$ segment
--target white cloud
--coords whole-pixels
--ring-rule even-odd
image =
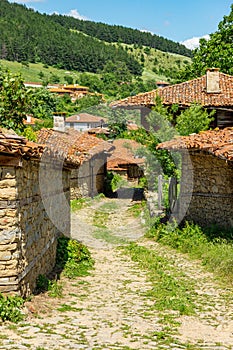
[[[185,45],[187,48],[192,50],[199,47],[199,40],[203,38],[207,40],[209,40],[210,36],[209,35],[205,35],[201,37],[194,37],[190,39],[184,40],[186,41],[181,42],[181,44]]]
[[[70,10],[70,12],[63,15],[74,17],[74,18],[84,20],[88,20],[88,18],[80,14],[77,10],[78,9],[74,9]]]
[[[140,31],[142,32],[149,33],[153,35],[155,34],[151,31],[146,29],[141,29]]]

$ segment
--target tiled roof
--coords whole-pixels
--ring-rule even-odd
[[[75,84],[71,84],[69,85],[63,85],[63,86],[65,89],[80,90],[78,89],[83,90],[89,90],[89,87],[79,85]]]
[[[220,92],[216,93],[211,93],[206,91],[207,75],[205,75],[199,78],[188,81],[182,83],[159,88],[145,93],[141,93],[135,96],[131,96],[122,100],[116,101],[110,104],[111,107],[127,107],[144,106],[149,108],[155,105],[155,100],[158,95],[161,99],[163,104],[166,105],[178,104],[184,106],[190,106],[190,104],[195,102],[201,104],[205,107],[211,106],[216,107],[224,107],[233,106],[233,76],[232,76],[219,72],[219,84]]]
[[[35,125],[36,121],[37,122],[39,123],[43,121],[40,119],[29,116],[30,117],[26,117],[28,118],[23,120],[24,125]]]
[[[101,134],[108,135],[110,134],[110,132],[108,128],[104,127],[98,127],[94,128],[88,129],[85,131],[83,131],[89,133],[87,134],[97,135]]]
[[[0,154],[25,156],[31,158],[40,158],[43,153],[44,149],[44,146],[36,143],[27,141],[26,138],[16,135],[13,131],[4,129],[0,129]]]
[[[58,151],[64,156],[69,155],[69,157],[74,157],[78,158],[79,162],[81,163],[94,155],[104,151],[109,152],[112,147],[112,145],[105,141],[96,137],[80,132],[76,130],[70,129],[65,132],[56,131],[52,129],[41,129],[38,133],[38,140],[39,142],[47,145],[47,147]]]
[[[62,88],[58,88],[60,87],[56,88],[49,88],[49,91],[55,93],[73,93],[73,91],[68,89]]]
[[[192,134],[188,136],[179,137],[163,143],[161,143],[156,147],[159,149],[176,150],[180,150],[187,149],[195,151],[202,151],[207,152],[215,156],[229,161],[233,161],[233,128],[232,127],[219,130],[214,130],[202,132],[198,134]]]
[[[120,169],[121,168],[126,165],[143,165],[145,161],[144,160],[143,158],[136,158],[135,155],[136,150],[141,147],[141,144],[140,144],[133,140],[123,139],[117,139],[113,141],[113,145],[115,148],[108,159],[107,166],[108,170]]]
[[[79,113],[81,114],[74,115],[67,118],[66,118],[65,122],[85,123],[99,122],[104,121],[105,123],[106,119],[102,117],[96,116],[86,113]]]
[[[35,159],[40,160],[44,156],[44,161],[48,160],[48,156],[50,162],[53,161],[57,162],[62,160],[65,166],[70,167],[76,167],[80,165],[80,156],[78,156],[73,152],[69,152],[69,150],[66,152],[61,151],[58,147],[49,147],[41,142],[41,143],[30,142],[26,138],[18,136],[12,131],[4,129],[0,129],[0,154],[6,155],[10,155],[24,157],[28,159]]]

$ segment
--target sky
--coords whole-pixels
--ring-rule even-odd
[[[144,31],[148,31],[174,41],[184,43],[187,47],[192,48],[197,47],[200,37],[204,37],[208,38],[208,34],[213,33],[218,29],[218,25],[225,15],[229,15],[231,10],[230,6],[233,2],[233,0],[10,0],[10,2],[15,2],[23,4],[40,12],[49,14],[56,13],[70,15],[74,17],[110,24],[122,25],[128,27],[135,28]]]

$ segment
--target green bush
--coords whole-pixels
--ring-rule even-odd
[[[36,282],[36,289],[37,293],[40,293],[48,291],[48,295],[52,297],[62,297],[62,285],[57,282],[59,281],[54,280],[50,280],[47,276],[43,275],[40,274],[37,279]]]
[[[88,270],[93,267],[94,262],[91,256],[90,252],[86,246],[81,243],[77,241],[64,236],[58,238],[57,252],[56,259],[56,266],[63,270],[64,275],[69,278],[72,278],[88,274]]]
[[[5,297],[0,292],[0,317],[2,321],[6,321],[17,322],[21,321],[24,317],[21,308],[24,303],[24,299],[22,297],[16,296],[9,296]]]

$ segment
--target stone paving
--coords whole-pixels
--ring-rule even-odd
[[[9,323],[0,325],[0,349],[5,350],[31,349],[36,350],[87,349],[93,350],[106,349],[138,350],[167,349],[205,349],[220,350],[233,349],[233,310],[232,299],[226,302],[225,293],[214,281],[213,276],[203,270],[198,262],[192,261],[175,252],[143,238],[144,230],[142,223],[142,217],[136,218],[129,214],[128,210],[132,204],[131,200],[127,198],[116,199],[104,199],[100,201],[93,201],[92,205],[72,214],[72,237],[77,239],[88,245],[95,262],[95,267],[89,276],[71,280],[62,278],[64,294],[63,298],[51,298],[46,293],[33,297],[31,301],[26,303],[25,311],[26,319],[17,325]],[[96,228],[93,224],[93,216],[96,210],[101,210],[106,203],[116,203],[109,207],[108,219],[105,224],[111,234],[122,240],[123,244],[133,240],[173,262],[176,267],[183,271],[187,278],[196,282],[196,292],[200,295],[200,303],[206,302],[197,316],[183,316],[179,318],[180,325],[173,337],[169,344],[157,336],[164,330],[164,325],[160,323],[161,314],[151,309],[153,302],[143,294],[152,288],[144,271],[118,248],[119,243],[96,238]]]

